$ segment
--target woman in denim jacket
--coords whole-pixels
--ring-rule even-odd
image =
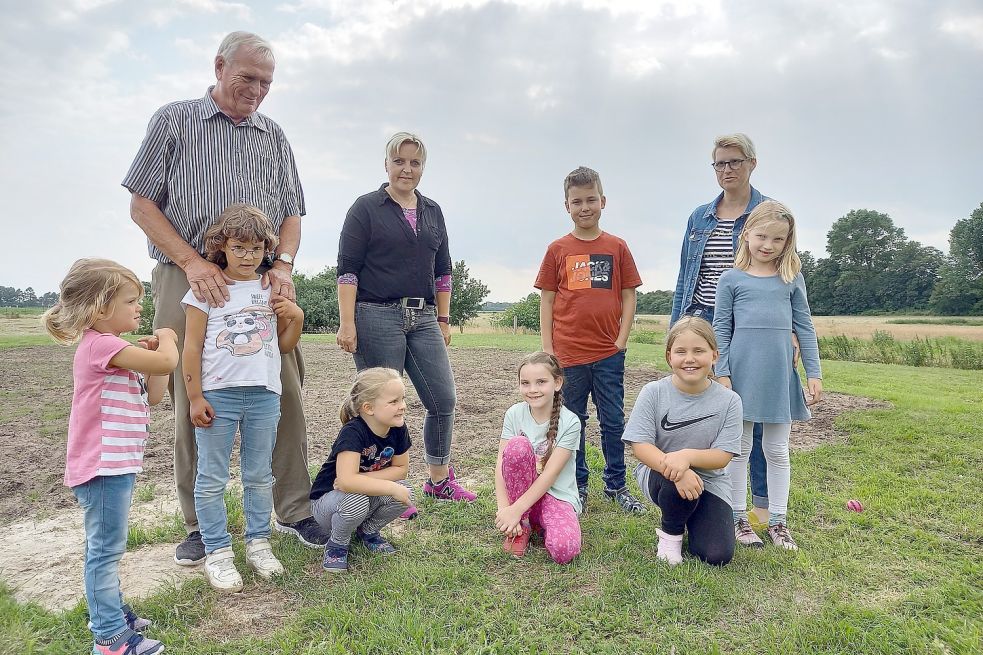
[[[682,242],[679,273],[673,299],[670,327],[683,315],[692,315],[713,322],[717,281],[723,272],[733,267],[734,255],[739,235],[750,212],[759,204],[768,199],[750,185],[750,177],[757,164],[754,145],[747,135],[738,133],[717,137],[714,142],[712,166],[722,192],[711,202],[697,207],[689,217]],[[753,432],[753,446],[750,458],[750,473],[754,510],[748,514],[753,524],[767,521],[768,511],[766,464],[761,447],[762,424],[755,424]]]

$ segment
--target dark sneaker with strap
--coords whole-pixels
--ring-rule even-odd
[[[348,556],[349,550],[348,546],[340,546],[329,541],[325,547],[325,553],[322,562],[322,566],[325,571],[331,573],[345,573],[348,569]]]
[[[642,514],[646,512],[646,508],[642,504],[642,503],[633,497],[628,490],[627,486],[614,490],[605,488],[604,492],[607,497],[619,505],[625,512],[633,514]]]
[[[108,644],[101,644],[94,641],[92,655],[155,655],[164,651],[164,646],[161,642],[147,638],[128,628],[118,635]]]
[[[301,543],[311,548],[322,548],[327,544],[330,535],[325,531],[321,527],[312,516],[293,523],[284,523],[278,520],[273,523],[275,528],[278,532],[295,535]]]
[[[136,614],[128,604],[124,604],[121,608],[128,626],[132,630],[136,632],[141,633],[153,624],[151,620],[140,617]]]
[[[174,559],[176,563],[183,566],[195,566],[205,562],[205,550],[200,531],[196,530],[187,535],[184,541],[176,546]]]
[[[377,532],[375,533],[364,533],[357,529],[356,534],[361,541],[371,553],[385,555],[391,555],[396,553],[397,549]]]

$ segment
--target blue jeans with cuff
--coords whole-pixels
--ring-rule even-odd
[[[246,522],[245,541],[270,537],[273,494],[272,456],[280,413],[280,396],[262,386],[245,386],[205,391],[203,395],[216,412],[210,427],[195,429],[198,459],[194,493],[195,506],[206,554],[231,545],[224,494],[230,475],[230,460],[237,429],[240,433],[240,470],[243,489],[243,508]]]
[[[126,629],[127,625],[122,609],[122,600],[118,570],[120,561],[125,551],[128,531],[128,517],[135,481],[135,473],[119,475],[98,476],[82,484],[72,487],[72,491],[84,513],[85,542],[84,567],[85,591],[90,620],[90,629],[97,640],[107,640]]]

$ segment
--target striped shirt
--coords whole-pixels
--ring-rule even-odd
[[[715,306],[715,296],[718,281],[723,272],[733,268],[734,262],[733,237],[733,230],[736,219],[718,219],[718,223],[711,234],[704,248],[699,275],[693,298],[693,302],[702,304],[711,307]]]
[[[203,234],[229,204],[244,202],[262,209],[278,233],[285,218],[306,214],[303,195],[292,150],[280,126],[261,113],[255,112],[238,124],[234,124],[219,108],[212,97],[210,87],[203,98],[170,103],[159,109],[151,118],[145,138],[122,184],[128,190],[156,203],[181,237],[200,253],[204,253]],[[165,254],[148,239],[149,255],[160,262],[171,263]]]
[[[89,329],[84,333],[75,355],[73,366],[74,388],[69,426],[65,478],[65,484],[72,487],[82,484],[98,476],[121,475],[141,472],[145,444],[149,427],[149,407],[142,375],[133,371],[109,366],[110,360],[123,349],[133,345],[118,336]]]

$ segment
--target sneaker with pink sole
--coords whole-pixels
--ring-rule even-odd
[[[423,489],[424,494],[440,501],[456,501],[471,502],[476,499],[476,494],[462,487],[457,481],[453,467],[449,467],[449,477],[442,482],[435,484],[429,480],[424,484]]]

